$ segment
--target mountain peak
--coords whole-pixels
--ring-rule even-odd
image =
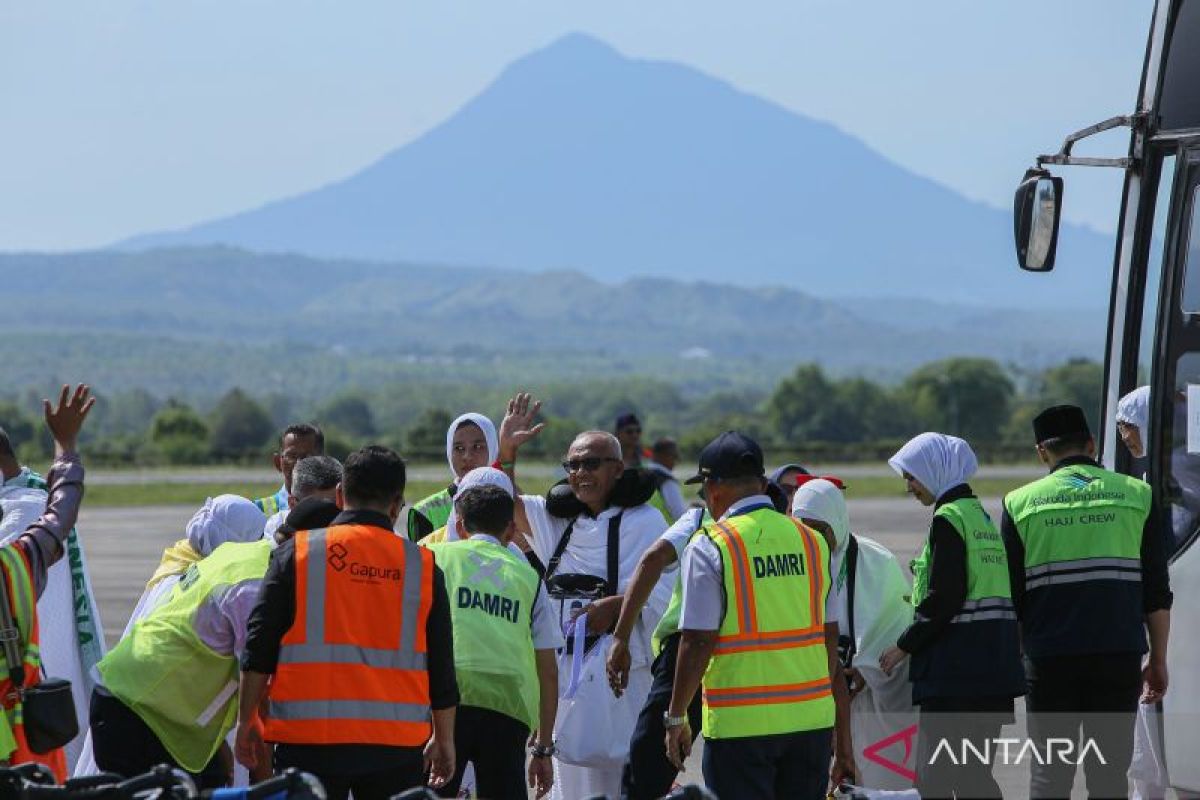
[[[487,266],[540,271],[575,269],[602,281],[646,275],[792,287],[823,297],[869,292],[876,297],[920,293],[925,299],[962,300],[987,296],[1025,307],[1033,297],[1071,295],[1090,305],[1103,305],[1103,288],[1069,265],[1050,276],[1020,276],[1012,265],[1011,218],[1007,212],[977,204],[884,158],[853,137],[682,64],[627,57],[593,35],[572,32],[521,58],[448,120],[356,174],[334,184],[180,232],[140,237],[126,247],[225,243],[260,251],[304,253],[311,256]],[[1062,250],[1078,265],[1108,259],[1111,242],[1067,225]]]

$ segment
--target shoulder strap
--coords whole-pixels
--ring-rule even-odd
[[[9,568],[7,559],[0,559],[4,574],[0,574],[0,640],[14,690],[19,692],[23,689],[25,681],[24,661],[19,646],[21,633],[12,613],[11,606],[11,598],[8,583],[10,578],[15,580],[15,576],[7,575]]]
[[[557,571],[562,557],[573,533],[573,529],[578,516],[569,523],[551,556],[545,566],[544,575],[545,580],[550,580]]]
[[[609,522],[606,552],[607,558],[607,577],[606,596],[615,596],[617,592],[619,574],[620,526],[624,511],[622,510],[615,515]]]
[[[848,631],[850,642],[845,658],[845,666],[850,666],[856,651],[855,610],[854,612],[857,558],[859,550],[857,539],[854,535],[850,533],[847,543],[847,551],[844,557],[846,566]]]

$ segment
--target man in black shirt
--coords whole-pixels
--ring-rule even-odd
[[[423,661],[428,677],[428,707],[431,711],[432,736],[425,748],[384,743],[351,734],[357,720],[330,719],[326,714],[308,722],[319,732],[311,743],[289,736],[275,746],[275,768],[297,767],[320,777],[331,800],[343,800],[351,790],[357,800],[383,799],[423,782],[426,768],[431,768],[429,783],[439,786],[455,773],[453,718],[459,698],[454,665],[452,626],[442,570],[433,565],[429,605],[425,626],[425,652],[405,652],[403,640],[394,655],[386,651],[382,657]],[[334,707],[355,697],[351,670],[371,670],[377,649],[354,647],[346,652],[363,652],[361,664],[349,659],[339,649],[346,644],[329,635],[294,648],[286,638],[298,618],[297,539],[290,539],[273,552],[257,606],[250,617],[242,666],[242,689],[237,752],[240,761],[252,768],[264,726],[258,715],[269,677],[281,663],[281,651],[303,652],[302,647],[329,649],[318,668],[328,668],[334,675],[335,691],[348,697],[278,705]],[[306,538],[305,554],[316,546],[315,537],[322,534],[335,542],[328,545],[330,569],[325,571],[330,598],[340,589],[346,598],[358,598],[357,587],[338,581],[355,570],[338,570],[339,545],[345,540],[356,554],[370,542],[376,554],[404,547],[403,581],[394,588],[394,603],[406,605],[414,589],[409,578],[421,575],[421,566],[409,567],[432,556],[393,532],[394,523],[403,505],[404,465],[398,456],[385,448],[367,447],[346,459],[344,479],[337,492],[342,511],[326,531],[301,532],[296,538]],[[305,625],[311,630],[311,616],[320,613],[326,630],[341,628],[374,633],[374,628],[385,627],[394,610],[378,604],[339,611],[335,602],[316,612],[312,589],[305,580]],[[407,698],[386,716],[403,729],[404,713],[414,705]],[[295,725],[295,719],[276,716],[269,724]],[[378,707],[385,704],[367,697],[358,706]],[[401,610],[405,619],[416,620],[416,607]],[[272,706],[280,680],[272,686]]]

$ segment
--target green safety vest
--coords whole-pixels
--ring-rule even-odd
[[[707,739],[740,738],[829,728],[834,724],[835,710],[824,630],[826,597],[830,587],[829,548],[822,535],[771,509],[759,509],[703,528],[721,554],[725,606],[714,651],[703,680],[703,730]]]
[[[963,539],[966,549],[967,573],[967,594],[963,609],[951,621],[959,623],[997,619],[1016,619],[1013,607],[1007,557],[1002,538],[978,499],[971,496],[941,505],[934,513],[934,517],[944,519],[950,523]],[[930,556],[930,545],[927,539],[919,556],[913,561],[914,580],[912,600],[914,606],[918,605],[927,597]]]
[[[1152,489],[1142,480],[1108,471],[1090,462],[1063,466],[1045,477],[1008,494],[1004,505],[1023,545],[1025,588],[1022,604],[1022,631],[1026,654],[1032,658],[1107,653],[1140,652],[1146,651],[1141,555],[1144,528],[1152,506]]]
[[[418,513],[426,518],[431,524],[434,531],[445,526],[449,519],[453,506],[453,498],[448,487],[419,501],[412,506],[408,520],[408,533],[410,540],[417,541],[423,534],[417,524],[414,513]]]
[[[1127,579],[1140,581],[1140,555],[1144,525],[1151,508],[1152,491],[1146,482],[1089,464],[1081,464],[1062,468],[1041,479],[1009,493],[1005,499],[1005,507],[1017,530],[1025,550],[1026,590],[1059,582],[1064,573],[1070,572],[1071,582],[1079,582],[1088,576],[1109,580],[1115,576],[1113,570],[1129,570]]]
[[[652,635],[652,645],[655,656],[661,653],[663,643],[671,636],[679,632],[679,625],[682,609],[682,592],[681,565],[677,565],[672,594],[667,607],[663,615],[660,619]],[[710,512],[705,507],[700,522],[702,527],[713,521]],[[692,536],[700,531],[698,527]]]
[[[273,495],[253,500],[253,503],[263,512],[265,516],[270,517],[282,510],[287,509],[287,493],[285,489],[281,488],[278,492]]]
[[[472,539],[430,544],[436,564],[443,570],[451,609],[455,663],[462,705],[488,709],[521,721],[532,730],[539,725],[540,693],[532,637],[532,612],[540,580],[534,569],[506,548],[488,541]]]
[[[239,668],[235,655],[217,653],[201,640],[194,628],[195,614],[214,593],[250,580],[261,580],[266,573],[272,544],[265,540],[251,543],[225,543],[213,551],[211,555],[191,566],[163,604],[139,621],[97,666],[106,690],[131,709],[152,729],[172,757],[189,772],[200,772],[212,758],[237,718]]]

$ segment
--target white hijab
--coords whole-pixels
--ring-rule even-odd
[[[498,457],[498,438],[495,426],[488,418],[480,414],[472,412],[461,415],[452,422],[447,431],[446,438],[446,455],[452,476],[457,484],[459,479],[454,470],[453,451],[453,444],[454,436],[459,427],[465,423],[473,423],[481,429],[485,438],[488,450],[488,464],[494,463]]]
[[[966,441],[960,438],[938,433],[927,432],[918,435],[905,444],[887,463],[901,476],[907,473],[916,479],[937,499],[954,487],[967,482],[977,471],[978,463],[975,455]]]
[[[203,506],[193,515],[186,528],[187,541],[203,557],[210,555],[218,546],[227,542],[253,542],[262,538],[267,519],[253,502],[237,495],[227,494],[212,498],[208,498]]]
[[[500,470],[490,467],[479,467],[468,472],[459,482],[456,492],[456,496],[469,489],[488,485],[501,487],[510,497],[515,497],[514,485],[508,475]],[[460,538],[457,529],[457,518],[456,509],[452,507],[446,525],[446,541],[455,541]]]
[[[1148,432],[1149,416],[1150,386],[1142,386],[1123,396],[1119,401],[1116,416],[1117,422],[1125,423],[1137,427],[1144,443]]]
[[[791,512],[793,517],[800,519],[814,519],[828,524],[833,531],[836,543],[832,554],[835,564],[834,570],[836,574],[836,563],[845,551],[850,532],[848,511],[842,490],[830,481],[818,478],[807,481],[798,488],[793,498]]]

